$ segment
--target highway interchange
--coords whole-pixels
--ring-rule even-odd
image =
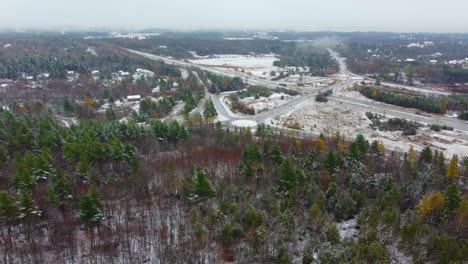
[[[251,116],[242,116],[232,113],[223,102],[224,98],[230,93],[225,93],[210,96],[219,114],[224,117],[222,122],[225,126],[232,127],[234,121],[240,120],[253,121],[257,124],[264,123],[276,116],[300,109],[308,100],[313,100],[318,93],[333,90],[343,89],[352,85],[357,82],[364,80],[364,77],[349,72],[346,65],[345,59],[341,57],[334,51],[329,49],[330,54],[338,63],[340,70],[339,74],[329,78],[339,81],[335,84],[327,87],[312,89],[298,98],[270,110]],[[425,115],[417,114],[421,111],[365,100],[361,100],[342,96],[330,95],[329,100],[341,103],[356,111],[369,111],[388,116],[401,118],[427,124],[436,124],[450,126],[457,130],[468,131],[468,125],[465,121],[443,115]],[[195,68],[221,75],[231,77],[239,77],[249,84],[254,85],[260,85],[271,88],[275,88],[279,86],[281,82],[273,81],[249,75],[247,73],[197,64],[185,61],[132,50],[127,50],[133,53],[155,60],[161,60],[167,63],[186,68]],[[444,94],[443,92],[421,89],[417,89],[418,91],[433,94]],[[293,83],[288,83],[288,89],[293,89],[298,87]],[[398,84],[398,88],[404,88],[415,89],[412,87],[406,87]]]

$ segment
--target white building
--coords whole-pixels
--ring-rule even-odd
[[[141,95],[130,95],[128,96],[127,97],[127,101],[132,102],[137,102],[141,100]]]

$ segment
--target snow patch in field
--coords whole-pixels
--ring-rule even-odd
[[[253,127],[257,126],[257,122],[250,120],[236,120],[231,123],[233,126],[240,127],[245,127],[243,128],[249,127]]]
[[[275,61],[280,60],[273,54],[249,55],[237,55],[231,54],[233,55],[214,55],[210,58],[196,59],[190,60],[190,62],[197,64],[213,66],[226,66],[247,68],[251,69],[266,68],[271,67]]]

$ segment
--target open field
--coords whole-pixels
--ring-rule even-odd
[[[371,123],[363,111],[357,111],[349,106],[334,101],[330,101],[326,103],[319,103],[311,100],[302,108],[298,110],[290,112],[282,116],[275,118],[272,122],[277,125],[298,123],[303,131],[312,131],[318,134],[322,132],[329,135],[338,132],[349,139],[355,138],[357,134],[361,134],[370,140],[381,140],[390,149],[402,151],[407,151],[411,144],[415,149],[420,150],[426,146],[443,151],[448,158],[454,154],[464,156],[468,156],[468,133],[461,131],[446,131],[436,132],[431,130],[427,126],[419,129],[417,135],[411,136],[404,136],[401,131],[378,131],[370,127]],[[346,96],[353,96],[360,97],[355,92],[351,92]]]

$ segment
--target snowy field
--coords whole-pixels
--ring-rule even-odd
[[[311,99],[305,106],[298,110],[287,113],[271,121],[273,125],[291,124],[297,121],[304,131],[310,131],[318,133],[322,132],[329,135],[339,132],[348,139],[354,139],[358,133],[365,136],[370,142],[374,140],[381,140],[388,149],[406,152],[411,145],[417,150],[421,150],[426,146],[443,151],[446,157],[451,157],[454,153],[462,157],[468,156],[468,134],[460,131],[443,131],[437,132],[433,131],[428,127],[423,127],[419,129],[417,135],[411,136],[402,135],[402,131],[382,131],[374,130],[368,126],[372,123],[366,117],[364,112],[357,111],[336,102],[318,103]]]
[[[273,66],[273,63],[278,60],[275,54],[242,55],[214,55],[207,58],[192,59],[190,62],[201,65],[219,67],[230,68],[234,70],[243,70],[246,72],[258,77],[272,78],[275,76],[270,76],[270,72],[274,71],[276,75],[277,74],[285,69]]]
[[[190,60],[190,62],[197,64],[213,66],[227,66],[247,68],[249,69],[256,68],[264,68],[268,67],[273,66],[273,62],[278,60],[274,54],[263,54],[261,55],[213,55],[212,57],[203,59],[198,59]]]

